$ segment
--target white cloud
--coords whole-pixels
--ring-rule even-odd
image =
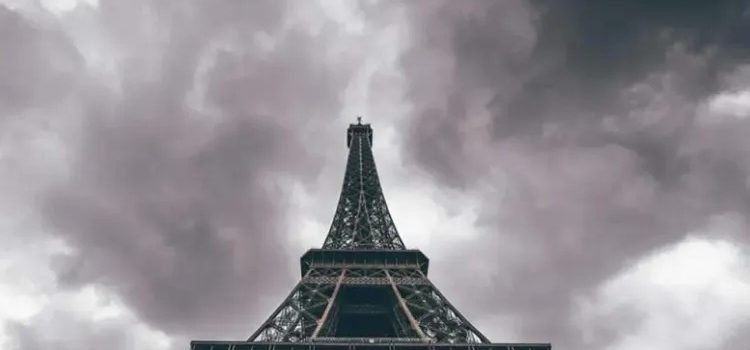
[[[592,297],[579,299],[579,317],[586,342],[592,343],[607,341],[609,350],[652,349],[718,349],[726,341],[743,329],[749,327],[750,313],[750,258],[736,245],[724,240],[709,238],[703,234],[722,234],[728,227],[715,220],[707,229],[663,251],[643,259],[628,270],[612,278],[598,288]],[[605,339],[610,331],[619,334],[613,339]]]
[[[62,344],[62,349],[91,349],[103,339],[120,339],[115,348],[134,348],[167,349],[173,344],[167,335],[144,324],[111,291],[90,284],[78,289],[68,290],[59,286],[54,275],[55,256],[64,253],[69,249],[58,240],[36,235],[27,228],[23,233],[24,239],[16,239],[6,230],[0,233],[9,250],[0,260],[0,316],[0,349],[27,349]],[[14,225],[14,229],[23,229],[22,225]]]
[[[708,102],[708,111],[712,113],[714,118],[725,118],[744,119],[750,117],[750,90],[741,90],[739,91],[726,91],[713,96]]]
[[[56,14],[61,14],[73,10],[79,6],[89,6],[94,7],[98,6],[98,0],[41,0],[42,5],[48,10]]]
[[[52,346],[63,349],[94,349],[106,344],[111,349],[168,349],[176,344],[164,333],[153,329],[138,320],[136,316],[112,293],[102,288],[92,285],[87,286],[74,291],[66,292],[58,291],[48,297],[43,309],[27,320],[5,324],[5,330],[13,334],[13,339],[4,344],[4,348],[23,349],[48,348]]]

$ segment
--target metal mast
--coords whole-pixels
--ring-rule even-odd
[[[347,133],[348,159],[341,193],[331,227],[321,249],[311,249],[301,257],[301,279],[284,300],[246,341],[193,341],[190,348],[194,350],[355,350],[367,347],[371,350],[418,350],[433,350],[437,347],[443,347],[447,350],[536,350],[551,349],[550,344],[532,343],[492,343],[463,316],[428,279],[428,259],[421,251],[406,249],[389,213],[379,180],[371,148],[373,137],[372,127],[359,121],[349,126]],[[378,343],[389,348],[374,349]]]

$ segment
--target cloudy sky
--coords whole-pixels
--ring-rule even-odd
[[[0,313],[0,348],[7,349],[137,349],[186,349],[190,339],[245,339],[276,307],[299,277],[298,257],[308,248],[321,246],[332,218],[346,162],[345,127],[360,113],[375,129],[374,152],[389,207],[407,247],[422,249],[431,259],[431,279],[482,332],[495,342],[553,342],[553,349],[725,349],[746,347],[750,339],[750,7],[743,1],[408,1],[0,0]]]

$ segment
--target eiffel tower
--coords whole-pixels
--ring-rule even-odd
[[[343,185],[332,224],[321,249],[310,249],[301,258],[301,279],[270,317],[245,341],[191,341],[191,350],[483,350],[549,350],[552,345],[537,343],[492,343],[463,316],[427,278],[429,259],[420,251],[406,248],[394,224],[383,195],[372,152],[373,131],[369,124],[362,124],[359,116],[357,123],[350,125],[347,131],[347,145],[349,152]]]

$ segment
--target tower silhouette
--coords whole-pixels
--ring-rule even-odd
[[[428,258],[420,251],[406,248],[395,226],[385,201],[371,149],[373,131],[369,124],[363,124],[358,116],[358,122],[350,125],[347,131],[347,145],[349,152],[342,189],[332,224],[321,249],[310,249],[301,258],[301,279],[289,294],[270,316],[246,341],[191,341],[191,350],[484,350],[549,350],[552,345],[537,343],[492,343],[465,318],[428,279]]]

